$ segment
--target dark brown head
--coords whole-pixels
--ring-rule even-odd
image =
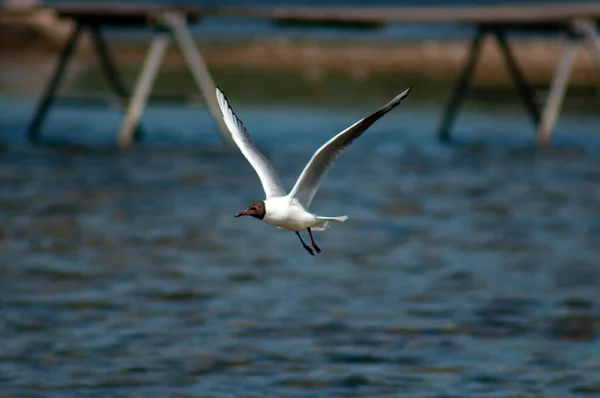
[[[241,212],[236,214],[235,217],[247,216],[251,216],[260,220],[262,220],[265,216],[266,211],[265,209],[265,205],[264,201],[258,201],[249,205],[247,209]]]

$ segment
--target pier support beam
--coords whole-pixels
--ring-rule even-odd
[[[121,101],[121,106],[125,104],[129,96],[128,91],[119,73],[116,63],[102,34],[100,26],[96,25],[77,22],[73,30],[61,52],[56,68],[51,77],[48,85],[38,104],[31,123],[27,130],[28,139],[33,142],[40,140],[40,130],[47,115],[54,102],[58,99],[57,94],[61,83],[66,73],[68,65],[72,58],[78,42],[85,30],[88,30],[91,36],[93,47],[100,63],[101,69],[106,77],[110,88]],[[136,139],[141,138],[141,126],[134,125]]]
[[[537,140],[538,145],[543,146],[548,144],[567,90],[568,84],[572,69],[576,48],[576,43],[572,38],[567,38],[565,42],[564,47],[559,64],[554,76],[542,115],[541,121],[538,129]]]
[[[28,139],[33,142],[39,140],[39,131],[54,101],[62,79],[66,71],[66,69],[81,35],[83,28],[81,24],[77,23],[74,29],[62,50],[56,67],[44,92],[36,108],[32,121],[29,126],[27,132]]]
[[[139,78],[136,84],[123,122],[120,131],[117,141],[117,145],[121,148],[128,147],[132,142],[134,130],[142,114],[153,86],[158,71],[161,63],[170,41],[169,33],[159,32],[153,39]]]
[[[557,120],[566,94],[578,44],[584,44],[600,70],[600,38],[597,25],[593,20],[585,19],[583,20],[576,20],[569,26],[564,29],[566,36],[565,44],[546,99],[543,104],[538,104],[535,99],[534,92],[527,82],[512,53],[505,35],[505,28],[496,26],[479,26],[470,47],[469,55],[453,89],[450,99],[445,109],[437,136],[442,141],[449,141],[451,137],[451,128],[457,112],[472,79],[477,59],[481,49],[481,39],[488,34],[492,34],[499,47],[512,79],[525,106],[537,130],[537,145],[544,146],[548,144]]]
[[[519,67],[507,41],[504,30],[500,29],[494,29],[493,34],[501,52],[520,97],[524,104],[534,125],[537,126],[540,121],[540,112],[539,107],[535,100],[534,92],[529,85],[523,73]]]
[[[572,71],[574,59],[578,44],[583,44],[594,60],[600,71],[600,38],[597,25],[593,20],[587,19],[578,19],[573,22],[568,34],[558,66],[553,80],[537,135],[537,141],[539,145],[544,146],[548,144],[562,105],[568,86],[569,79]]]
[[[117,68],[116,63],[101,32],[101,27],[97,25],[90,25],[90,31],[95,50],[102,69],[107,79],[109,85],[117,97],[119,98],[121,107],[125,106],[130,96],[128,90],[121,77]],[[134,138],[137,141],[141,140],[142,136],[142,129],[141,125],[136,123]]]
[[[469,87],[481,50],[483,40],[486,35],[485,29],[478,27],[475,36],[471,43],[468,58],[460,75],[452,90],[452,94],[443,114],[441,123],[437,133],[438,137],[441,141],[446,142],[450,140],[452,126],[457,113]]]
[[[234,144],[231,134],[223,119],[216,97],[216,88],[209,71],[196,45],[183,16],[174,13],[165,15],[164,19],[164,23],[170,27],[176,42],[200,91],[204,98],[207,106],[211,113],[216,126],[221,133],[225,141]]]
[[[540,110],[536,103],[534,94],[518,64],[510,48],[503,29],[496,27],[491,28],[483,26],[479,26],[473,40],[470,45],[469,54],[462,71],[452,91],[449,102],[445,108],[441,123],[437,133],[439,139],[444,142],[450,141],[451,137],[451,131],[454,120],[461,104],[464,99],[474,75],[476,65],[481,49],[482,43],[486,36],[490,35],[495,39],[518,93],[526,108],[533,123],[537,126],[540,120]]]
[[[582,19],[574,22],[574,29],[582,36],[586,46],[591,55],[594,59],[596,63],[598,68],[600,69],[600,36],[598,32],[598,27],[596,22],[592,20],[588,19]]]
[[[159,32],[155,37],[139,78],[125,118],[121,126],[117,144],[121,148],[127,148],[132,142],[133,130],[144,110],[163,57],[172,36],[180,50],[199,90],[203,96],[216,125],[226,142],[233,143],[230,133],[223,120],[216,98],[215,91],[216,87],[201,55],[197,48],[184,17],[177,13],[172,12],[164,14],[160,20],[163,31]]]
[[[90,31],[94,51],[98,57],[101,69],[107,78],[108,84],[118,99],[122,107],[126,107],[126,113],[120,128],[116,144],[121,148],[128,147],[133,141],[141,139],[141,127],[139,122],[149,98],[163,58],[172,38],[176,42],[218,129],[226,142],[232,143],[231,135],[222,118],[215,94],[215,84],[188,28],[188,19],[185,13],[163,10],[140,19],[137,14],[116,16],[111,13],[101,16],[91,15],[85,12],[75,15],[69,14],[75,23],[75,27],[61,52],[57,65],[39,102],[27,131],[29,141],[38,141],[41,127],[50,109],[57,97],[57,93],[77,44],[84,30]],[[102,26],[128,26],[137,27],[150,25],[157,29],[145,61],[131,96],[120,75],[116,63],[109,50],[108,44],[102,35]],[[116,17],[122,18],[122,25],[114,22]]]

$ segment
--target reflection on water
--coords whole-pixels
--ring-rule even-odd
[[[600,395],[599,319],[600,161],[598,145],[586,148],[586,135],[562,133],[555,149],[534,150],[517,116],[500,120],[497,129],[516,132],[481,137],[492,144],[438,146],[428,133],[433,114],[408,104],[384,119],[342,156],[330,171],[314,201],[313,211],[327,215],[349,214],[348,222],[315,236],[324,253],[313,258],[304,251],[294,235],[251,219],[234,219],[232,215],[263,195],[254,173],[239,153],[222,150],[208,119],[193,112],[148,112],[149,144],[123,153],[105,149],[40,148],[6,142],[0,156],[0,242],[2,249],[0,289],[0,392],[12,397],[119,396],[231,397],[290,396],[490,397]],[[312,110],[239,109],[240,114],[289,187],[318,144],[365,112],[341,113]],[[89,140],[110,141],[119,117],[100,112],[58,113],[45,136]],[[10,142],[22,132],[24,107],[1,119],[3,140]],[[493,129],[482,115],[471,115],[471,129],[461,137],[480,138],[472,131]]]

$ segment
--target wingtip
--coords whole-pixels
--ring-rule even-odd
[[[230,108],[230,106],[227,99],[225,95],[222,91],[219,86],[215,86],[215,94],[219,109],[224,119],[226,116],[227,108]]]
[[[402,93],[397,96],[398,100],[401,101],[409,95],[409,94],[412,90],[414,86],[409,86],[409,88],[408,88],[402,92]]]
[[[217,101],[222,112],[223,113],[227,107],[230,108],[229,102],[226,96],[219,86],[215,86],[215,92],[217,99]]]

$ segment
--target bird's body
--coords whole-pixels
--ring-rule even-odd
[[[349,145],[381,117],[398,105],[407,96],[411,89],[406,90],[382,107],[370,115],[362,119],[335,136],[317,150],[304,169],[291,191],[287,194],[277,174],[269,162],[253,144],[243,124],[235,114],[223,93],[217,87],[216,92],[217,99],[225,122],[232,134],[232,138],[259,176],[267,199],[252,203],[247,209],[235,215],[236,217],[245,216],[251,216],[274,226],[295,232],[301,240],[303,247],[313,256],[313,251],[302,239],[299,232],[305,230],[309,232],[313,248],[318,252],[320,251],[312,236],[312,230],[325,230],[334,223],[341,223],[347,220],[348,216],[330,217],[316,216],[308,211],[321,179],[330,165],[342,152]]]
[[[323,230],[330,226],[332,222],[343,222],[348,218],[347,216],[331,217],[318,217],[305,210],[298,200],[288,195],[284,196],[267,198],[264,202],[266,212],[263,221],[274,226],[296,232],[302,231],[310,228],[313,230]]]
[[[306,211],[302,205],[296,200],[287,196],[274,197],[268,198],[264,201],[266,213],[263,219],[266,223],[292,231],[301,231],[314,226],[316,222],[316,217],[312,214]]]

